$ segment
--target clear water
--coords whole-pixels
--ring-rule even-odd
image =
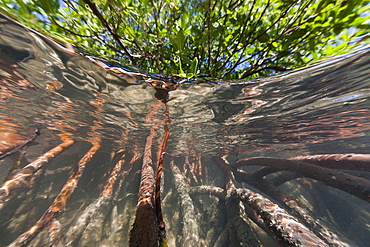
[[[87,164],[79,182],[63,213],[57,218],[61,224],[62,233],[67,234],[69,229],[100,195],[117,159],[113,157],[120,149],[127,157],[123,167],[130,172],[123,180],[120,176],[114,188],[114,198],[108,204],[103,224],[96,231],[102,236],[95,246],[128,246],[128,235],[134,220],[142,158],[130,165],[130,161],[134,154],[143,152],[147,138],[153,126],[156,125],[152,149],[154,161],[161,147],[164,134],[163,125],[166,120],[164,105],[155,98],[155,89],[146,83],[134,84],[105,70],[79,55],[71,54],[46,38],[2,17],[0,23],[0,145],[1,151],[13,148],[33,136],[37,128],[42,134],[27,149],[21,165],[25,165],[59,144],[66,138],[71,138],[77,142],[59,155],[41,170],[41,174],[21,192],[19,197],[12,206],[0,211],[0,246],[6,246],[35,224],[58,194],[74,167],[91,146],[92,141],[101,138],[101,148]],[[163,182],[162,205],[169,246],[183,246],[185,237],[182,204],[176,188],[170,164],[173,160],[180,170],[189,186],[212,185],[224,188],[224,175],[211,158],[226,156],[230,163],[248,157],[269,157],[290,158],[301,155],[357,153],[368,154],[370,145],[370,49],[366,48],[342,57],[325,61],[317,65],[277,76],[253,81],[221,83],[217,85],[187,85],[170,92],[168,101],[170,122],[168,126],[171,133],[166,151]],[[305,177],[299,176],[281,184],[277,188],[298,201],[319,224],[325,222],[329,229],[350,246],[366,246],[370,241],[370,208],[369,203],[350,194]],[[217,244],[217,238],[227,227],[228,220],[224,202],[210,195],[192,196],[197,226],[190,230],[198,233],[199,246],[212,246]],[[0,181],[4,180],[10,168],[19,157],[19,152],[0,161]],[[29,246],[49,246],[47,230],[42,230]],[[251,222],[263,246],[277,246],[272,239]],[[346,171],[366,179],[370,178],[369,168],[362,171]],[[270,198],[265,192],[248,184],[238,182],[236,186],[249,188]],[[280,171],[266,175],[269,179],[286,174]],[[75,240],[72,246],[84,246],[82,240]],[[256,171],[258,167],[243,168],[249,172]],[[85,231],[86,236],[92,232]]]

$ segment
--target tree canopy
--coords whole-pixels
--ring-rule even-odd
[[[77,0],[0,0],[1,11],[13,16],[26,25],[36,29],[61,40],[67,41],[82,51],[112,62],[133,66],[142,71],[186,77],[207,77],[229,79],[239,79],[254,76],[260,77],[302,66],[326,57],[346,52],[358,45],[368,38],[369,24],[369,0],[238,0],[232,1],[210,0]]]

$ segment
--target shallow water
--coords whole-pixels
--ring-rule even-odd
[[[60,144],[63,140],[72,139],[77,141],[40,170],[39,174],[22,189],[11,193],[12,199],[6,200],[0,211],[0,246],[6,246],[35,224],[51,204],[67,180],[73,168],[94,143],[99,142],[101,147],[87,164],[82,176],[63,213],[57,219],[61,222],[62,236],[68,236],[71,227],[100,195],[116,162],[122,154],[126,155],[123,170],[128,171],[125,179],[118,178],[113,191],[114,196],[108,204],[103,218],[104,224],[97,226],[100,241],[88,246],[127,246],[130,229],[134,221],[142,158],[129,164],[135,154],[142,154],[152,128],[155,134],[152,146],[153,158],[157,161],[164,135],[163,126],[170,120],[168,127],[171,133],[165,155],[162,199],[162,205],[169,246],[184,246],[188,237],[199,241],[199,245],[213,246],[223,242],[218,238],[232,222],[224,201],[209,195],[192,196],[196,224],[189,228],[184,221],[183,201],[188,199],[180,196],[170,164],[173,160],[184,176],[187,184],[192,186],[209,185],[225,188],[224,175],[211,158],[224,156],[231,163],[250,157],[272,157],[288,159],[297,156],[324,154],[367,154],[370,146],[370,49],[366,48],[335,59],[326,60],[317,65],[273,77],[248,82],[224,82],[217,85],[185,85],[169,93],[168,118],[165,113],[165,105],[155,98],[155,89],[147,83],[134,84],[94,64],[85,57],[70,53],[46,38],[1,16],[0,24],[0,150],[2,154],[23,143],[34,135],[36,128],[41,133],[26,150],[21,166],[33,161],[42,154]],[[298,201],[319,224],[325,223],[329,230],[351,246],[366,246],[370,241],[370,202],[312,179],[307,178],[298,171],[294,177],[278,185],[278,189]],[[244,223],[251,224],[262,246],[274,246],[274,241],[255,224],[244,215]],[[20,152],[16,152],[0,161],[0,181],[4,180]],[[29,246],[48,246],[48,233],[43,229]],[[249,188],[270,198],[268,193],[256,185],[238,181],[236,185],[241,188]],[[267,173],[263,179],[286,178],[291,174],[276,170]],[[366,179],[370,178],[369,168],[365,167],[361,170],[345,172]],[[86,231],[70,244],[76,246],[85,246],[84,233],[87,237],[93,232]],[[243,169],[252,174],[259,166],[251,166]],[[230,240],[226,240],[230,247],[236,244]]]

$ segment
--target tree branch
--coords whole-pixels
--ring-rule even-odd
[[[110,26],[101,14],[95,4],[93,3],[89,0],[83,0],[90,8],[92,11],[99,19],[105,27],[111,34],[116,41],[122,48],[126,54],[129,58],[131,62],[135,65],[137,64],[135,59],[130,53],[123,43],[121,42],[120,37],[116,34],[118,33],[114,32]]]
[[[267,166],[281,170],[291,171],[313,179],[317,180],[326,184],[332,187],[337,188],[355,196],[368,202],[370,202],[370,181],[359,177],[354,176],[341,172],[319,166],[297,161],[292,160],[288,160],[276,158],[259,158],[249,158],[240,160],[231,166],[235,168],[243,166],[257,165],[262,166]]]

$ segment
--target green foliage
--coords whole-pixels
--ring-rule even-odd
[[[34,0],[22,1],[0,0],[1,10],[9,14],[16,15],[20,21],[29,26],[43,31],[52,36],[69,42],[84,51],[103,58],[134,66],[151,73],[161,73],[186,77],[199,77],[204,76],[216,78],[237,79],[253,76],[264,76],[302,66],[310,62],[330,56],[340,54],[354,48],[361,41],[368,41],[369,16],[363,13],[369,12],[369,0],[337,0],[238,0],[232,1],[210,0],[103,0],[99,1],[81,0]]]

